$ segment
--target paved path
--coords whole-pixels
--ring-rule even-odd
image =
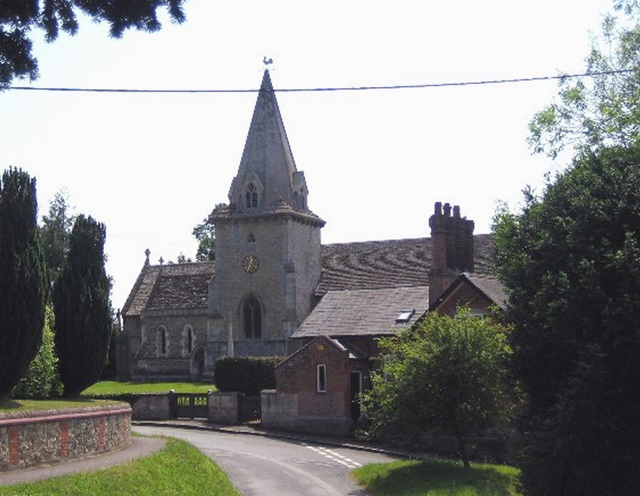
[[[88,472],[126,463],[140,457],[147,456],[164,447],[165,441],[159,438],[148,438],[132,436],[132,441],[129,446],[121,450],[80,460],[75,460],[41,467],[13,470],[6,472],[0,472],[0,486],[34,481],[82,472]]]

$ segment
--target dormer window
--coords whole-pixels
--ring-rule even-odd
[[[253,183],[250,183],[247,188],[245,195],[246,201],[246,208],[250,209],[251,208],[258,208],[258,193]]]

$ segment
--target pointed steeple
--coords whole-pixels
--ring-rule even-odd
[[[229,193],[229,203],[233,211],[257,214],[275,209],[289,208],[295,211],[308,213],[307,200],[307,188],[303,173],[297,170],[268,70],[265,70],[237,175],[233,180]]]

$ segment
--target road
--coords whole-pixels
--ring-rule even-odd
[[[224,470],[235,487],[245,496],[363,496],[367,494],[351,480],[350,473],[353,469],[367,464],[394,461],[394,457],[379,453],[374,453],[347,448],[323,446],[318,444],[292,440],[277,439],[263,436],[164,427],[136,426],[133,431],[146,435],[172,436],[188,441],[212,459]]]

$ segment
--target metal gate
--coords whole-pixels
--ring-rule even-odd
[[[172,418],[187,418],[191,419],[198,418],[208,418],[208,394],[206,393],[197,394],[193,393],[173,393],[171,396],[171,402]]]

